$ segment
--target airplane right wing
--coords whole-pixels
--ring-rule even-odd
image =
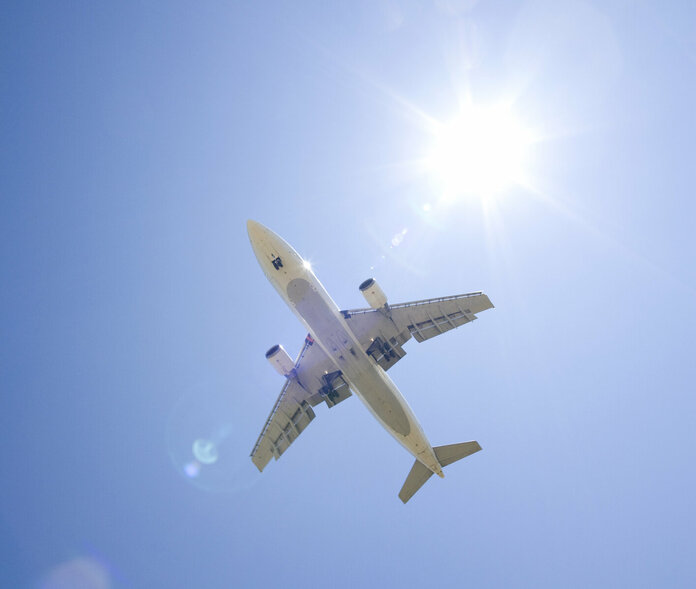
[[[256,443],[251,454],[252,461],[261,472],[272,458],[278,459],[315,417],[313,407],[324,401],[330,408],[352,395],[349,387],[334,365],[318,345],[317,346],[309,335],[295,363],[293,374],[287,379]]]
[[[406,355],[402,347],[412,336],[418,342],[425,341],[476,319],[476,314],[493,307],[487,295],[479,292],[417,301],[388,306],[378,309],[368,308],[342,311],[344,318],[368,354],[373,356],[379,365],[387,370]]]

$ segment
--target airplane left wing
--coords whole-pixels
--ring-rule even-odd
[[[287,379],[256,443],[251,454],[252,460],[261,472],[272,458],[278,459],[315,417],[313,407],[324,401],[331,408],[351,395],[350,389],[341,374],[319,346],[308,336],[295,364],[293,374]]]
[[[466,294],[412,302],[395,305],[390,308],[393,321],[396,325],[407,329],[414,338],[420,343],[476,319],[476,314],[493,307],[487,295],[480,292]]]
[[[479,292],[416,301],[388,306],[378,309],[369,308],[341,311],[347,323],[368,354],[372,356],[383,369],[387,370],[406,355],[402,347],[412,336],[418,342],[425,341],[476,319],[476,314],[493,306],[486,294]]]

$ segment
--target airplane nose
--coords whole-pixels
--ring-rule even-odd
[[[247,230],[249,235],[252,236],[253,233],[257,233],[261,227],[259,223],[253,220],[249,219],[247,222]]]
[[[268,234],[268,230],[261,224],[253,220],[249,219],[247,222],[247,229],[249,238],[253,245],[262,242],[266,238]]]

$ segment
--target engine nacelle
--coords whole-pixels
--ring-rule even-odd
[[[372,277],[360,284],[359,289],[370,306],[374,309],[379,309],[385,307],[387,304],[387,298],[378,284]]]
[[[282,345],[277,344],[270,348],[265,355],[267,359],[276,371],[284,377],[289,377],[294,369],[294,363],[293,361],[285,350]]]

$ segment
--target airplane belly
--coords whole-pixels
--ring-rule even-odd
[[[387,428],[405,438],[411,433],[411,420],[405,411],[403,399],[385,374],[380,374],[377,366],[372,363],[352,334],[340,321],[337,310],[333,309],[319,290],[304,278],[296,278],[289,281],[286,289],[288,298],[324,350],[334,361],[356,393]]]

